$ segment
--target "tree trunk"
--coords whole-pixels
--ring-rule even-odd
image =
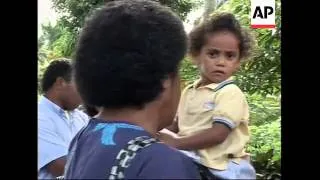
[[[203,17],[203,21],[207,20],[211,13],[213,13],[214,9],[215,11],[216,4],[216,0],[205,0],[204,9]]]

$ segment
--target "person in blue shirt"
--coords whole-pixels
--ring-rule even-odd
[[[42,91],[44,95],[41,98],[38,104],[38,179],[52,179],[63,174],[67,154],[69,145],[72,139],[80,129],[86,125],[88,121],[87,115],[76,109],[82,101],[76,89],[71,77],[71,67],[70,60],[60,59],[52,61],[47,68],[44,73],[41,85]]]
[[[158,131],[171,124],[174,118],[180,95],[180,88],[178,70],[179,64],[185,55],[187,44],[186,36],[182,22],[169,8],[162,6],[158,3],[148,0],[138,0],[124,1],[118,0],[107,4],[94,12],[87,20],[83,28],[77,43],[74,60],[76,85],[84,102],[93,106],[99,107],[99,114],[90,120],[88,125],[78,133],[71,143],[64,175],[65,179],[148,179],[199,179],[200,177],[197,167],[189,157],[157,140]]]

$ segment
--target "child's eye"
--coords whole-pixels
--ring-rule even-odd
[[[232,52],[227,52],[226,55],[227,58],[230,59],[234,59],[236,56],[236,54]]]
[[[210,58],[214,58],[218,57],[219,53],[219,51],[215,50],[208,52],[208,54]]]
[[[218,53],[211,53],[209,54],[210,58],[214,58],[218,57]]]

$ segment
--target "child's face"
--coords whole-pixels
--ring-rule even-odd
[[[212,83],[219,83],[227,79],[231,76],[236,72],[240,65],[239,41],[236,36],[232,33],[227,31],[222,31],[220,32],[216,32],[207,36],[207,42],[202,48],[199,54],[195,59],[195,62],[199,67],[202,78],[207,84]]]

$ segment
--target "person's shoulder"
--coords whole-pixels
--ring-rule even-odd
[[[181,97],[182,97],[186,95],[187,93],[188,92],[193,88],[194,84],[189,84],[182,90]]]
[[[38,103],[38,116],[41,115],[41,116],[45,115],[50,112],[50,111],[47,104],[44,103],[43,100],[40,100]]]
[[[185,163],[185,161],[189,161],[192,162],[192,160],[180,152],[176,149],[168,146],[163,143],[154,143],[154,144],[143,150],[145,154],[145,157],[149,157],[153,159],[156,159],[160,161],[173,161],[177,163],[181,162]]]
[[[238,85],[234,83],[226,85],[219,90],[221,94],[222,93],[228,93],[239,96],[244,96],[244,93]]]
[[[189,84],[185,86],[184,90],[186,91],[192,88],[193,86],[194,88],[194,83],[190,84]]]
[[[88,123],[88,122],[90,118],[87,114],[82,111],[78,109],[76,109],[72,112],[75,114],[84,121],[86,122],[84,123]]]
[[[53,118],[54,120],[55,114],[46,106],[41,104],[41,105],[38,106],[38,114],[37,116],[39,125],[46,124],[52,124],[54,123]]]
[[[80,116],[82,117],[89,118],[89,116],[84,112],[78,109],[75,109],[74,112],[75,113]]]
[[[159,142],[153,144],[152,145],[145,149],[145,151],[150,152],[157,153],[162,152],[171,153],[175,153],[178,151],[175,149],[170,147],[163,143]]]
[[[43,96],[42,95],[38,103],[38,111],[37,109],[38,114],[37,116],[39,121],[43,121],[41,122],[47,121],[45,122],[50,121],[55,118],[56,118],[56,114],[57,115],[54,109],[52,104],[49,103],[51,103],[50,100],[49,100]]]

